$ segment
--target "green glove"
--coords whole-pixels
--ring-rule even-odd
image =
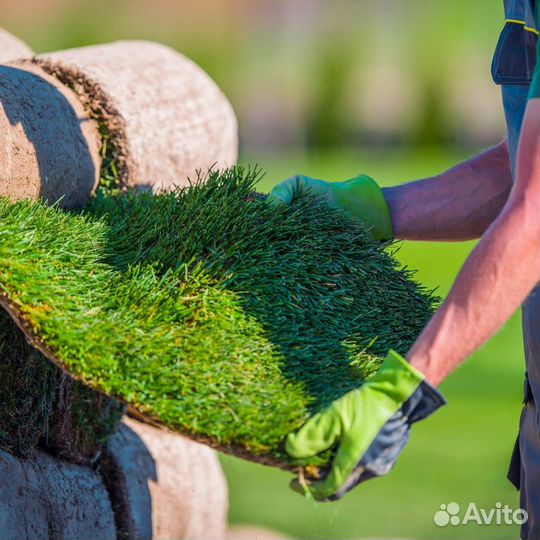
[[[410,424],[427,417],[446,402],[442,394],[424,380],[424,376],[392,349],[386,357],[378,373],[371,377],[359,388],[349,392],[335,401],[326,409],[310,418],[299,431],[288,435],[285,445],[286,453],[295,458],[307,458],[333,447],[338,446],[330,469],[323,479],[309,484],[309,489],[316,500],[334,500],[339,498],[359,483],[368,479],[386,474],[390,471],[408,441]],[[293,489],[303,492],[302,486],[295,480],[292,485]]]
[[[382,191],[376,182],[368,176],[362,174],[345,182],[327,182],[298,175],[288,179],[274,187],[267,200],[271,203],[276,204],[282,203],[288,205],[298,196],[307,192],[325,199],[330,207],[344,210],[350,217],[358,219],[369,227],[373,237],[378,240],[384,240],[392,238],[393,234],[390,212]]]

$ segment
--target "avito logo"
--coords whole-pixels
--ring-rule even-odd
[[[460,525],[465,525],[472,523],[479,525],[522,525],[527,521],[528,515],[526,511],[522,509],[513,510],[512,508],[499,502],[496,503],[494,508],[487,509],[479,508],[474,502],[469,503],[465,511],[461,517],[461,506],[456,502],[451,502],[447,504],[441,504],[439,509],[434,515],[433,520],[437,526],[442,527],[449,525],[455,526]]]

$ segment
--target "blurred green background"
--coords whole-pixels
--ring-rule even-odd
[[[129,38],[158,40],[174,47],[198,62],[218,83],[229,97],[239,117],[242,163],[258,163],[268,172],[260,187],[267,190],[276,182],[297,172],[338,181],[366,171],[386,186],[435,174],[503,137],[504,127],[498,88],[490,80],[490,61],[503,20],[502,0],[332,0],[251,0],[174,0],[0,0],[3,26],[28,42],[37,52]],[[518,527],[500,525],[436,527],[432,517],[442,504],[475,502],[478,507],[492,508],[499,502],[518,508],[518,495],[504,477],[517,430],[524,367],[518,315],[488,344],[442,386],[450,404],[429,421],[415,427],[411,443],[390,476],[364,484],[338,503],[317,504],[288,491],[289,474],[227,457],[222,459],[230,488],[230,523],[262,526],[296,538],[518,538]],[[445,294],[473,244],[406,243],[398,253],[400,260],[418,270],[418,279]]]

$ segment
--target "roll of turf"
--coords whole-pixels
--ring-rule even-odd
[[[115,480],[112,489],[116,490],[116,499],[124,502],[125,508],[119,509],[123,518],[123,527],[128,534],[127,538],[180,539],[217,539],[226,537],[228,502],[227,484],[216,452],[207,447],[175,434],[126,418],[117,433],[112,437],[101,462],[101,467],[107,478]]]
[[[133,43],[70,51],[69,57],[84,58],[85,67],[100,63],[96,50],[109,53],[108,60],[88,71],[95,74],[94,78],[66,68],[60,69],[58,63],[40,61],[47,71],[32,59],[21,59],[0,67],[0,131],[3,141],[0,147],[0,194],[12,200],[41,199],[68,209],[81,208],[97,187],[100,176],[106,183],[112,171],[123,171],[121,185],[148,186],[158,190],[168,187],[161,182],[135,182],[135,172],[153,167],[155,178],[163,179],[160,159],[153,154],[144,156],[144,142],[149,133],[157,133],[159,139],[153,147],[155,152],[167,152],[176,165],[171,172],[182,182],[198,168],[209,164],[232,162],[236,159],[236,120],[228,102],[211,80],[196,65],[170,49],[147,43]],[[3,354],[0,358],[0,369],[3,373],[2,410],[0,417],[0,446],[16,454],[27,455],[39,446],[62,458],[79,463],[92,463],[117,425],[124,409],[114,400],[76,381],[49,363],[43,355],[26,343],[12,323],[10,327],[4,326],[0,335]],[[139,93],[132,91],[139,68],[154,73],[155,77],[138,80]],[[139,65],[129,64],[128,57],[137,50]],[[168,84],[166,93],[155,86],[158,80]],[[130,93],[138,97],[137,106],[129,102]],[[150,96],[145,109],[141,100],[144,95]],[[111,80],[116,69],[120,74],[116,81]],[[154,70],[165,70],[158,78]],[[129,154],[138,144],[138,153]]]
[[[19,60],[0,66],[0,196],[9,196],[12,200],[41,198],[51,204],[58,202],[63,208],[76,208],[86,203],[98,184],[101,162],[99,155],[99,137],[96,124],[87,114],[75,93],[29,60]]]
[[[85,204],[98,183],[100,165],[98,131],[73,92],[30,61],[34,53],[20,40],[0,28],[0,63],[8,65],[0,66],[0,194],[14,200],[26,198],[43,198],[52,204],[58,200],[63,207],[79,207]],[[0,447],[18,456],[35,456],[36,449],[45,447],[49,452],[68,461],[84,464],[93,463],[120,421],[124,407],[115,400],[96,392],[72,378],[53,364],[26,341],[23,333],[3,310],[0,315]]]
[[[195,180],[197,170],[207,170],[210,166],[225,167],[236,163],[238,142],[236,117],[228,100],[207,74],[189,59],[170,48],[159,44],[142,41],[123,41],[56,52],[37,56],[36,61],[40,66],[75,91],[86,108],[99,124],[104,143],[104,178],[123,187],[143,187],[157,192],[170,189],[176,185],[187,185],[188,176]]]

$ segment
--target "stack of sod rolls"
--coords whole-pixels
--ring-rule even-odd
[[[209,77],[197,66],[180,54],[160,45],[141,42],[126,42],[55,53],[36,57],[28,47],[5,31],[0,31],[0,135],[0,196],[7,196],[10,200],[41,199],[50,203],[57,201],[65,209],[79,208],[86,204],[100,181],[109,187],[148,186],[157,191],[172,187],[173,176],[181,184],[199,168],[206,168],[213,163],[230,164],[235,162],[237,149],[236,119],[229,102]],[[118,402],[73,380],[27,343],[21,331],[3,312],[0,321],[1,354],[0,359],[1,382],[0,447],[18,455],[28,456],[37,445],[56,455],[78,463],[91,463],[95,461],[108,437],[116,428],[124,409]],[[148,178],[161,178],[162,182],[149,182]]]
[[[237,155],[237,123],[230,103],[208,75],[195,64],[174,50],[158,44],[137,41],[87,47],[14,60],[0,67],[0,132],[6,135],[0,153],[0,194],[16,199],[40,198],[68,209],[81,207],[95,190],[100,180],[111,188],[122,189],[135,187],[158,192],[186,184],[197,169],[205,170],[214,165],[221,167],[234,165]]]
[[[224,538],[226,529],[227,487],[215,452],[184,437],[159,431],[126,418],[120,423],[125,407],[122,403],[72,378],[68,373],[49,361],[31,342],[31,333],[23,332],[6,311],[0,310],[0,463],[6,489],[0,492],[0,538],[52,537],[89,538]],[[197,170],[215,162],[233,163],[236,156],[236,120],[229,105],[212,81],[196,66],[167,48],[169,58],[159,57],[160,46],[154,46],[155,55],[143,54],[146,63],[154,66],[152,81],[141,82],[155,99],[154,85],[160,81],[170,84],[168,99],[162,92],[162,106],[154,100],[150,115],[141,114],[142,122],[137,125],[133,118],[115,140],[114,126],[122,124],[123,107],[129,110],[127,93],[137,93],[123,87],[124,100],[103,108],[92,105],[98,102],[72,90],[81,86],[42,69],[28,48],[5,32],[0,35],[0,103],[0,193],[9,207],[13,200],[40,198],[50,203],[61,199],[56,208],[79,208],[85,204],[101,179],[104,186],[119,188],[137,185],[135,160],[130,160],[126,141],[134,140],[135,129],[167,130],[166,119],[185,140],[171,139],[182,158],[171,164],[180,184]],[[142,62],[131,61],[131,69],[138,73],[147,71]],[[157,191],[172,187],[164,183],[152,186],[146,181],[144,185]],[[93,91],[102,97],[99,82],[93,81]],[[120,141],[123,153],[116,153],[115,141]],[[121,169],[119,156],[130,166]],[[15,266],[23,260],[13,253]],[[160,164],[154,155],[148,163]],[[169,77],[159,73],[158,64]],[[63,232],[57,229],[58,241]]]
[[[87,160],[87,142],[96,141],[97,134],[75,95],[55,79],[30,64],[24,71],[7,64],[30,59],[34,54],[26,44],[0,28],[0,85],[0,131],[2,143],[0,147],[0,194],[15,199],[57,196],[60,192],[77,205],[84,204],[96,181],[86,186],[87,180],[98,176],[98,144],[94,143],[91,160]],[[53,364],[27,342],[22,332],[3,310],[0,314],[0,448],[19,456],[27,457],[39,446],[64,459],[83,464],[94,462],[108,438],[115,430],[125,409],[122,404],[74,380]],[[64,144],[56,145],[57,140],[63,140]]]
[[[160,44],[142,41],[124,41],[111,44],[92,46],[40,55],[34,59],[37,64],[73,90],[98,124],[105,144],[101,154],[105,161],[101,178],[124,187],[145,187],[155,192],[170,189],[177,185],[185,185],[196,169],[207,170],[210,166],[225,167],[236,163],[238,142],[236,118],[230,103],[210,77],[192,61],[170,48]]]
[[[253,195],[258,173],[237,168],[210,174],[206,181],[168,194],[133,192],[115,195],[98,193],[84,212],[76,214],[30,202],[0,202],[0,271],[1,303],[26,334],[33,346],[62,368],[91,387],[125,402],[139,417],[238,456],[288,468],[325,464],[329,455],[293,463],[281,448],[286,433],[299,428],[311,414],[360,384],[375,371],[389,347],[405,353],[431,315],[435,298],[411,279],[410,271],[401,269],[386,246],[373,240],[361,225],[307,196],[288,208],[272,208]]]

